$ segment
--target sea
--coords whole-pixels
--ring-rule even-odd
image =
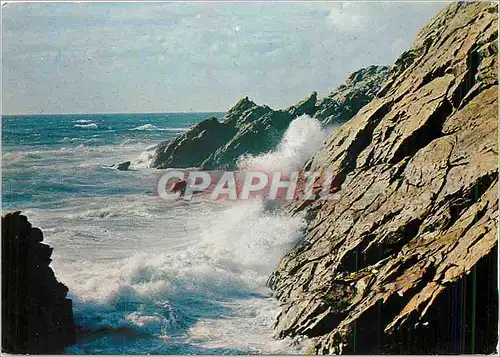
[[[303,238],[304,218],[287,216],[278,206],[260,199],[226,202],[199,201],[174,204],[155,195],[154,189],[162,171],[148,167],[156,145],[162,141],[172,139],[198,122],[211,116],[222,117],[224,113],[166,113],[161,114],[23,115],[2,117],[2,211],[22,210],[32,224],[44,231],[44,242],[54,247],[52,267],[58,279],[68,286],[76,323],[80,331],[77,343],[67,348],[68,354],[298,354],[304,352],[306,341],[302,338],[277,340],[273,336],[273,325],[280,308],[265,283],[283,256]],[[312,118],[302,117],[293,121],[275,151],[244,159],[266,165],[300,165],[321,145],[328,133]],[[112,166],[124,161],[132,161],[129,171],[117,171]]]

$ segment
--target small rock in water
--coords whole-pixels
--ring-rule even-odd
[[[117,165],[116,168],[118,170],[124,171],[128,170],[129,167],[131,163],[130,161],[127,161],[123,162]]]

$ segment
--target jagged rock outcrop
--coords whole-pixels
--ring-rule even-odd
[[[248,154],[256,155],[267,152],[275,148],[292,120],[304,114],[313,115],[318,94],[314,91],[311,95],[296,105],[284,110],[273,110],[266,106],[262,107],[256,106],[242,113],[231,113],[232,116],[230,122],[235,121],[238,128],[237,133],[224,145],[209,155],[202,165],[203,167],[216,168],[225,165],[230,167],[234,166],[241,155]],[[266,110],[260,115],[254,113],[261,108]],[[251,117],[257,116],[256,120]]]
[[[391,71],[391,77],[374,99],[335,133],[305,166],[307,170],[334,171],[338,200],[294,203],[289,210],[295,214],[304,213],[309,220],[305,239],[286,256],[268,282],[283,308],[276,322],[276,337],[304,335],[312,338],[310,353],[325,353],[494,353],[497,343],[498,321],[497,254],[498,196],[498,154],[497,5],[493,3],[453,3],[440,12],[419,34],[411,49],[400,57]]]
[[[220,123],[214,116],[199,123],[192,128],[173,139],[159,144],[153,156],[151,166],[155,168],[182,167],[196,167],[201,165],[207,158],[210,154],[222,146],[236,134],[237,128],[224,122]]]
[[[372,100],[380,89],[382,85],[389,76],[390,70],[389,66],[372,66],[361,69],[349,75],[344,85],[339,86],[337,89],[321,100],[317,105],[318,108],[314,116],[316,118],[325,124],[341,124],[352,118],[358,111]]]
[[[32,227],[25,216],[18,212],[8,213],[2,217],[2,352],[21,354],[27,353],[36,354],[62,353],[65,347],[75,342],[76,335],[72,311],[72,301],[67,298],[68,288],[63,284],[57,281],[53,271],[49,266],[51,262],[52,247],[43,243],[43,232],[38,228]]]
[[[245,153],[255,155],[267,152],[275,148],[292,120],[304,114],[314,116],[326,124],[339,123],[348,120],[373,98],[388,75],[388,67],[380,66],[370,66],[354,73],[347,78],[346,83],[326,97],[319,101],[315,92],[296,105],[286,109],[274,110],[265,105],[261,106],[254,103],[246,97],[242,99],[226,113],[220,122],[214,117],[201,122],[189,130],[180,135],[173,140],[161,143],[155,153],[151,166],[157,168],[180,167],[202,167],[208,169],[215,169],[221,166],[235,167],[238,158]]]
[[[291,121],[302,114],[311,113],[316,103],[316,92],[297,105],[285,110],[274,110],[267,106],[259,106],[246,97],[242,99],[233,107],[227,113],[220,122],[214,117],[204,120],[169,142],[161,143],[155,153],[151,166],[157,168],[180,167],[202,167],[206,169],[214,169],[224,165],[234,166],[238,157],[243,153],[256,154],[268,151],[275,147]]]

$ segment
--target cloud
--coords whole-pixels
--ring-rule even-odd
[[[314,90],[325,94],[343,81],[349,73],[365,65],[391,63],[408,47],[418,30],[444,4],[312,3],[71,3],[14,4],[3,10],[3,108],[6,113],[47,112],[60,112],[62,107],[67,112],[116,112],[210,110],[226,110],[241,97],[247,95],[259,102],[278,107],[290,106]]]

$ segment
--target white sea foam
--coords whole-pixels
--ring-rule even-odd
[[[64,137],[61,141],[62,142],[67,142],[84,141],[88,141],[91,139],[76,137],[72,138],[68,137]]]
[[[151,124],[143,124],[145,125],[138,126],[134,128],[128,129],[131,130],[137,130],[141,131],[148,130],[165,131],[178,132],[182,132],[188,130],[185,128],[179,128],[175,127],[167,128],[160,128]]]
[[[267,172],[271,172],[279,170],[288,171],[299,168],[319,149],[333,129],[333,128],[324,129],[318,120],[314,119],[306,115],[304,115],[293,120],[290,124],[276,150],[263,154],[255,156],[250,155],[241,157],[238,161],[238,166],[243,169],[250,169],[263,170]]]
[[[33,210],[27,212],[34,223],[48,227],[50,234],[48,240],[55,248],[53,265],[59,279],[68,285],[75,304],[75,315],[79,323],[96,330],[103,327],[114,329],[129,328],[162,340],[180,336],[184,342],[202,348],[240,349],[247,352],[284,353],[296,348],[289,341],[277,341],[272,338],[272,323],[277,311],[277,305],[265,287],[265,281],[283,255],[300,239],[303,222],[300,217],[292,218],[267,210],[263,201],[257,200],[231,205],[208,203],[169,207],[160,199],[137,196],[124,202],[116,197],[98,199],[92,203],[77,199],[63,209],[49,212]],[[139,212],[148,213],[138,217]]]
[[[88,123],[90,123],[94,122],[92,120],[84,119],[78,119],[80,120],[76,120],[75,123],[79,123],[83,124]]]
[[[94,123],[89,123],[87,124],[75,124],[74,127],[77,128],[93,129],[97,129],[98,128],[98,124]]]
[[[242,353],[287,354],[304,352],[300,339],[275,341],[272,328],[279,307],[264,283],[284,255],[301,239],[304,222],[300,216],[290,217],[259,199],[240,202],[205,202],[173,204],[149,194],[117,195],[68,198],[60,208],[25,210],[33,225],[43,228],[48,243],[54,246],[53,267],[59,279],[69,286],[77,323],[100,333],[85,338],[67,351],[81,353],[149,353],[153,354],[192,353]],[[317,122],[307,116],[293,121],[277,150],[260,156],[241,158],[240,165],[259,166],[269,169],[286,168],[299,165],[323,142],[326,133]],[[115,146],[69,148],[66,153],[52,154],[52,161],[62,155],[73,163],[85,160],[115,162],[134,153],[151,154],[154,148],[141,143],[127,141]],[[101,189],[143,187],[145,192],[153,189],[158,171],[145,169],[140,171],[113,174],[110,181],[91,182]],[[131,339],[125,339],[130,330],[138,335]]]
[[[154,145],[147,146],[144,150],[139,153],[131,162],[132,167],[136,169],[140,169],[149,168],[153,159],[155,152],[155,151],[158,146],[158,144],[154,144]]]
[[[134,168],[146,168],[150,167],[151,162],[154,156],[154,151],[145,149],[147,150],[142,152],[130,162]]]

